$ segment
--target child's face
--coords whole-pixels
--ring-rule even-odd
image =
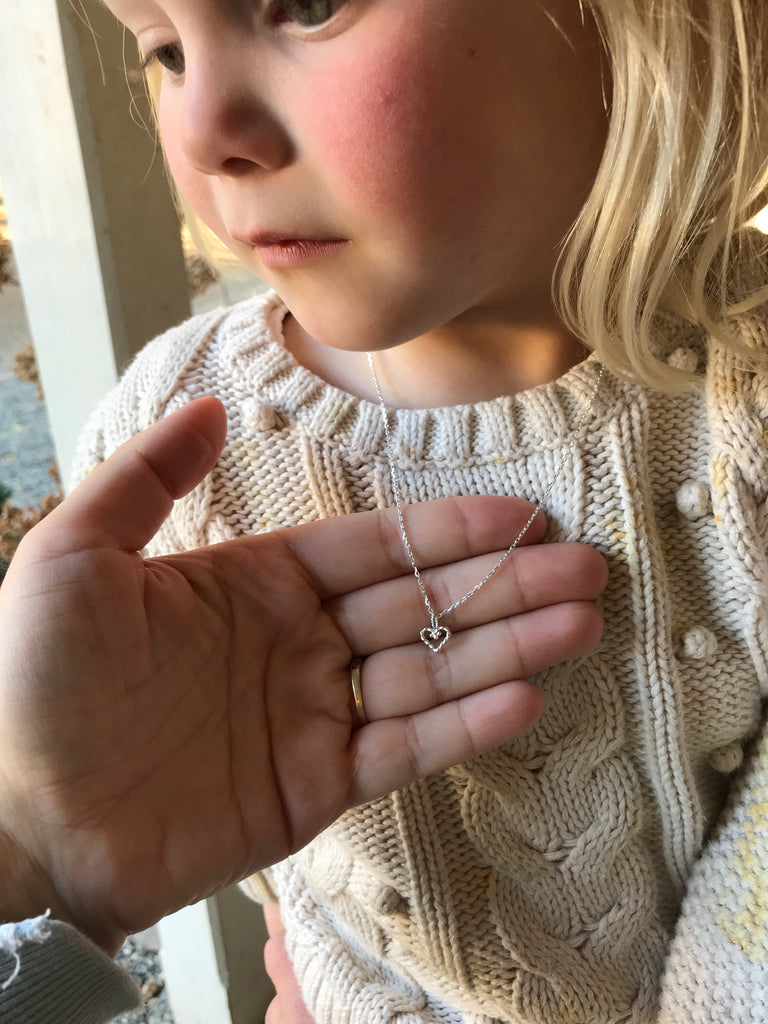
[[[158,108],[160,130],[173,177],[192,208],[244,263],[276,288],[303,327],[317,339],[343,349],[379,349],[403,342],[462,316],[531,321],[551,312],[549,289],[557,245],[577,215],[600,161],[606,125],[601,77],[604,64],[593,24],[583,25],[577,0],[122,0],[109,0],[110,9],[136,34],[145,54],[161,46],[164,69]]]

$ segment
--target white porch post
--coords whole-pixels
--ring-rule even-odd
[[[83,420],[145,341],[190,313],[177,222],[165,180],[161,156],[149,131],[133,122],[124,68],[123,33],[96,0],[77,5],[64,0],[3,0],[0,62],[0,174],[23,292],[43,383],[59,465],[66,479]],[[85,26],[75,8],[91,21]]]
[[[78,434],[88,414],[145,341],[190,314],[176,214],[165,181],[162,158],[149,128],[135,124],[124,69],[124,54],[132,44],[96,0],[3,0],[0,40],[0,177],[26,306],[47,403],[58,461],[66,482]],[[165,976],[177,1024],[255,1024],[262,1019],[269,988],[261,967],[261,912],[238,893],[230,891],[168,919],[160,925]]]
[[[236,889],[229,889],[212,898],[184,909],[160,922],[161,955],[171,1009],[177,1024],[261,1024],[273,992],[263,967],[262,950],[267,937],[261,909]]]

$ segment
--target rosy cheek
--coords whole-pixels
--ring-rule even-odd
[[[385,48],[347,58],[340,69],[331,74],[322,75],[307,104],[305,126],[315,152],[321,154],[322,168],[330,190],[359,204],[373,214],[394,210],[422,215],[428,202],[433,166],[440,156],[437,150],[442,144],[430,128],[429,96],[418,70],[423,56],[414,42],[395,39]]]

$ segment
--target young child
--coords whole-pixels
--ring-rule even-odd
[[[285,944],[308,1011],[317,1024],[616,1024],[624,1022],[768,1021],[766,764],[742,765],[746,744],[760,733],[768,679],[768,377],[764,240],[747,225],[766,200],[768,137],[768,9],[759,0],[313,0],[107,0],[146,54],[167,162],[183,200],[230,251],[276,289],[264,298],[193,320],[148,346],[95,416],[80,450],[83,473],[135,432],[197,395],[216,393],[229,409],[229,443],[215,470],[174,512],[151,549],[163,553],[350,512],[465,493],[516,494],[545,502],[552,539],[592,543],[609,561],[604,638],[598,652],[541,674],[547,709],[529,734],[475,760],[347,814],[316,841],[269,873],[286,928]],[[489,628],[486,642],[469,647],[459,631],[492,586],[514,581],[514,555],[490,582],[486,568],[459,593],[428,593],[412,634],[441,686],[479,658],[502,680],[512,641]],[[377,660],[350,667],[359,712],[376,702]]]

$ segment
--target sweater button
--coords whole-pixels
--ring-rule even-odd
[[[381,888],[374,898],[373,906],[375,911],[384,916],[392,916],[396,914],[406,912],[408,908],[408,902],[404,896],[392,886],[386,886]]]
[[[682,484],[676,492],[676,505],[679,512],[690,520],[700,519],[709,514],[711,507],[711,493],[708,485],[698,481],[689,480]]]
[[[254,398],[250,398],[243,402],[241,409],[244,426],[251,431],[264,432],[272,430],[279,426],[279,417],[273,406],[266,402]]]
[[[667,360],[667,363],[674,368],[691,373],[695,373],[698,369],[699,365],[699,355],[694,349],[686,347],[679,347],[673,351]]]
[[[743,749],[738,742],[734,742],[716,749],[711,752],[708,759],[710,766],[716,771],[723,774],[731,774],[740,768],[743,761],[744,754]]]
[[[714,658],[718,649],[718,641],[713,632],[703,627],[698,626],[693,628],[684,634],[681,641],[681,657],[696,660],[710,660]]]

